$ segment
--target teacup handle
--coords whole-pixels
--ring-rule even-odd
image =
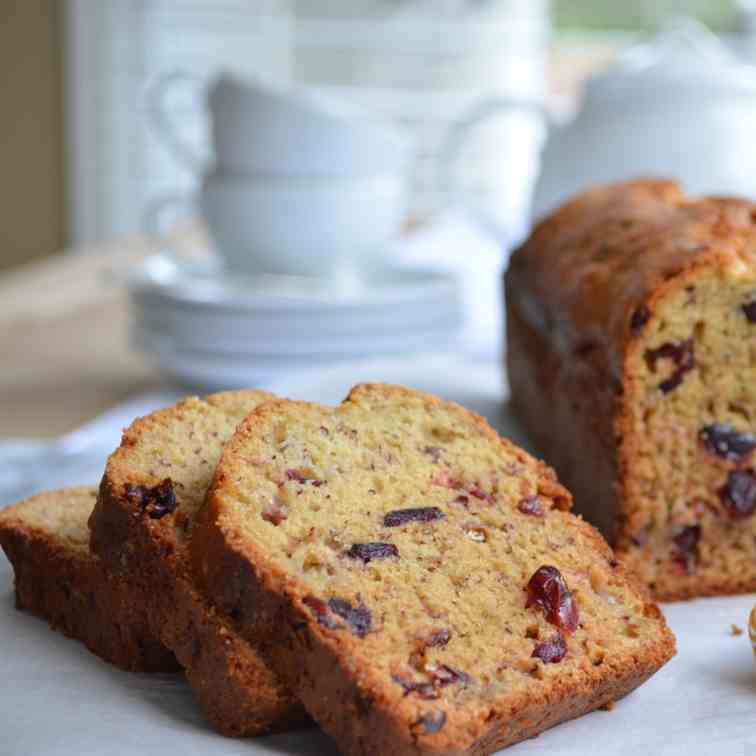
[[[167,95],[177,84],[190,84],[196,87],[205,87],[206,79],[197,74],[182,70],[176,70],[162,74],[148,90],[146,96],[146,105],[148,117],[157,136],[178,161],[194,173],[198,175],[204,171],[206,162],[193,146],[182,137],[178,125],[167,106]]]
[[[463,191],[454,175],[452,168],[459,154],[473,129],[495,115],[520,111],[529,111],[538,114],[548,129],[551,124],[551,119],[544,107],[536,101],[503,96],[493,96],[475,104],[451,127],[440,152],[439,167],[439,180],[440,190],[447,195],[450,202],[458,202],[465,205]]]

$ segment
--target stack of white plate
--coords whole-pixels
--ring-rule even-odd
[[[128,276],[134,317],[133,342],[152,358],[167,375],[186,383],[212,389],[268,384],[292,373],[380,356],[446,352],[454,350],[463,321],[459,284],[453,276],[419,269],[387,268],[374,272],[359,282],[337,282],[313,278],[264,275],[246,278],[225,274],[214,262],[182,263],[166,255],[155,255]]]

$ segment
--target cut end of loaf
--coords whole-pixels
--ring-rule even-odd
[[[626,413],[620,422],[622,433],[622,487],[628,507],[618,547],[624,558],[661,599],[675,599],[698,595],[742,592],[756,589],[756,278],[752,271],[717,267],[683,277],[648,306],[648,321],[639,328],[628,349],[627,366],[628,378],[623,405]]]

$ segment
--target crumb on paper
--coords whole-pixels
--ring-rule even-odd
[[[743,630],[742,628],[735,624],[731,624],[730,629],[730,634],[732,637],[736,637],[742,635],[744,631]]]
[[[616,702],[614,701],[610,701],[599,707],[604,711],[612,711],[616,706]]]

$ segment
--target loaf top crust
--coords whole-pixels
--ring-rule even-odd
[[[633,322],[641,322],[656,301],[671,289],[681,285],[701,267],[718,268],[725,277],[753,277],[756,270],[756,204],[741,199],[725,197],[692,198],[685,195],[677,182],[664,179],[645,179],[596,187],[575,197],[537,224],[528,240],[513,253],[507,274],[507,294],[529,324],[547,335],[554,349],[567,356],[593,349],[609,375],[621,380],[626,349],[633,336]]]
[[[608,683],[620,696],[649,676],[674,653],[674,641],[657,608],[616,561],[597,531],[567,511],[572,501],[549,468],[495,433],[483,419],[459,406],[403,387],[375,385],[357,386],[338,408],[281,400],[265,403],[243,423],[226,448],[190,546],[201,583],[245,632],[245,617],[254,624],[260,611],[251,586],[255,581],[270,593],[284,599],[292,629],[307,628],[315,648],[340,667],[341,678],[307,674],[317,687],[314,701],[329,700],[332,711],[310,710],[325,728],[328,719],[352,730],[339,744],[364,742],[362,752],[443,753],[490,752],[513,721],[526,710],[534,723],[570,699],[600,701],[599,690]],[[543,566],[560,573],[579,608],[580,619],[550,615],[527,601],[530,582]],[[313,662],[313,669],[327,669],[332,662]],[[354,701],[344,679],[359,691]]]

